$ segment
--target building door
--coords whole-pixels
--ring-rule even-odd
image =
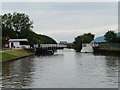
[[[12,49],[14,47],[14,43],[12,41],[11,46]]]

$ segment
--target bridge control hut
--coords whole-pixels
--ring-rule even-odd
[[[30,48],[30,46],[27,39],[9,39],[9,47],[12,48]]]

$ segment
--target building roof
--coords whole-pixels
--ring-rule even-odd
[[[101,36],[96,38],[90,43],[97,43],[108,42],[106,41],[104,36]]]
[[[9,42],[14,42],[25,41],[29,41],[26,39],[10,39]]]
[[[120,32],[118,32],[117,35],[118,36],[120,37]]]
[[[108,42],[106,41],[104,36],[100,36],[96,38],[90,43],[99,43]],[[118,35],[116,36],[120,36],[120,32],[116,33]]]

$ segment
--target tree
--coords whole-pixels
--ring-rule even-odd
[[[76,52],[81,52],[82,48],[82,36],[77,36],[79,37],[76,37],[74,42],[73,43],[73,48],[74,48]]]
[[[25,13],[18,13],[14,12],[13,14],[9,13],[8,14],[4,14],[2,17],[2,28],[3,32],[2,30],[3,36],[9,36],[10,38],[25,38],[25,34],[24,37],[23,36],[23,34],[26,30],[30,30],[34,27],[32,26],[33,22],[31,20],[30,22],[29,16],[24,14]]]
[[[82,42],[85,43],[90,43],[93,39],[94,41],[94,34],[88,33],[84,33],[86,34],[82,35]]]
[[[12,16],[9,12],[8,14],[4,14],[2,17],[2,36],[5,37],[10,36],[8,37],[15,38],[16,36],[16,35],[13,30],[12,27],[13,29],[12,24]]]
[[[29,44],[32,46],[35,44],[48,43],[52,44],[56,44],[56,41],[50,37],[49,37],[45,35],[40,35],[36,33],[33,31],[32,32],[33,26],[32,27],[33,22],[29,19],[29,16],[24,14],[25,13],[16,13],[16,12],[12,14],[11,13],[5,14],[1,16],[0,16],[2,19],[2,41],[4,45],[6,43],[5,40],[6,37],[10,37],[12,39],[16,39],[16,38],[20,39],[24,38],[28,39]]]
[[[118,43],[120,43],[120,36],[118,36]]]
[[[118,41],[117,34],[113,31],[109,30],[111,31],[106,32],[104,36],[106,41],[112,43],[114,43]]]
[[[14,31],[22,33],[23,32],[26,30],[31,30],[33,28],[32,23],[33,25],[33,21],[30,21],[29,16],[24,14],[25,13],[13,13],[13,18],[12,19],[13,23]]]
[[[2,47],[2,38],[1,27],[0,28],[0,50]]]

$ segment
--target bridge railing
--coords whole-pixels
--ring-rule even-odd
[[[66,48],[67,46],[68,45],[58,44],[41,44],[39,45],[35,45],[35,47],[45,48],[50,47],[59,47]]]

